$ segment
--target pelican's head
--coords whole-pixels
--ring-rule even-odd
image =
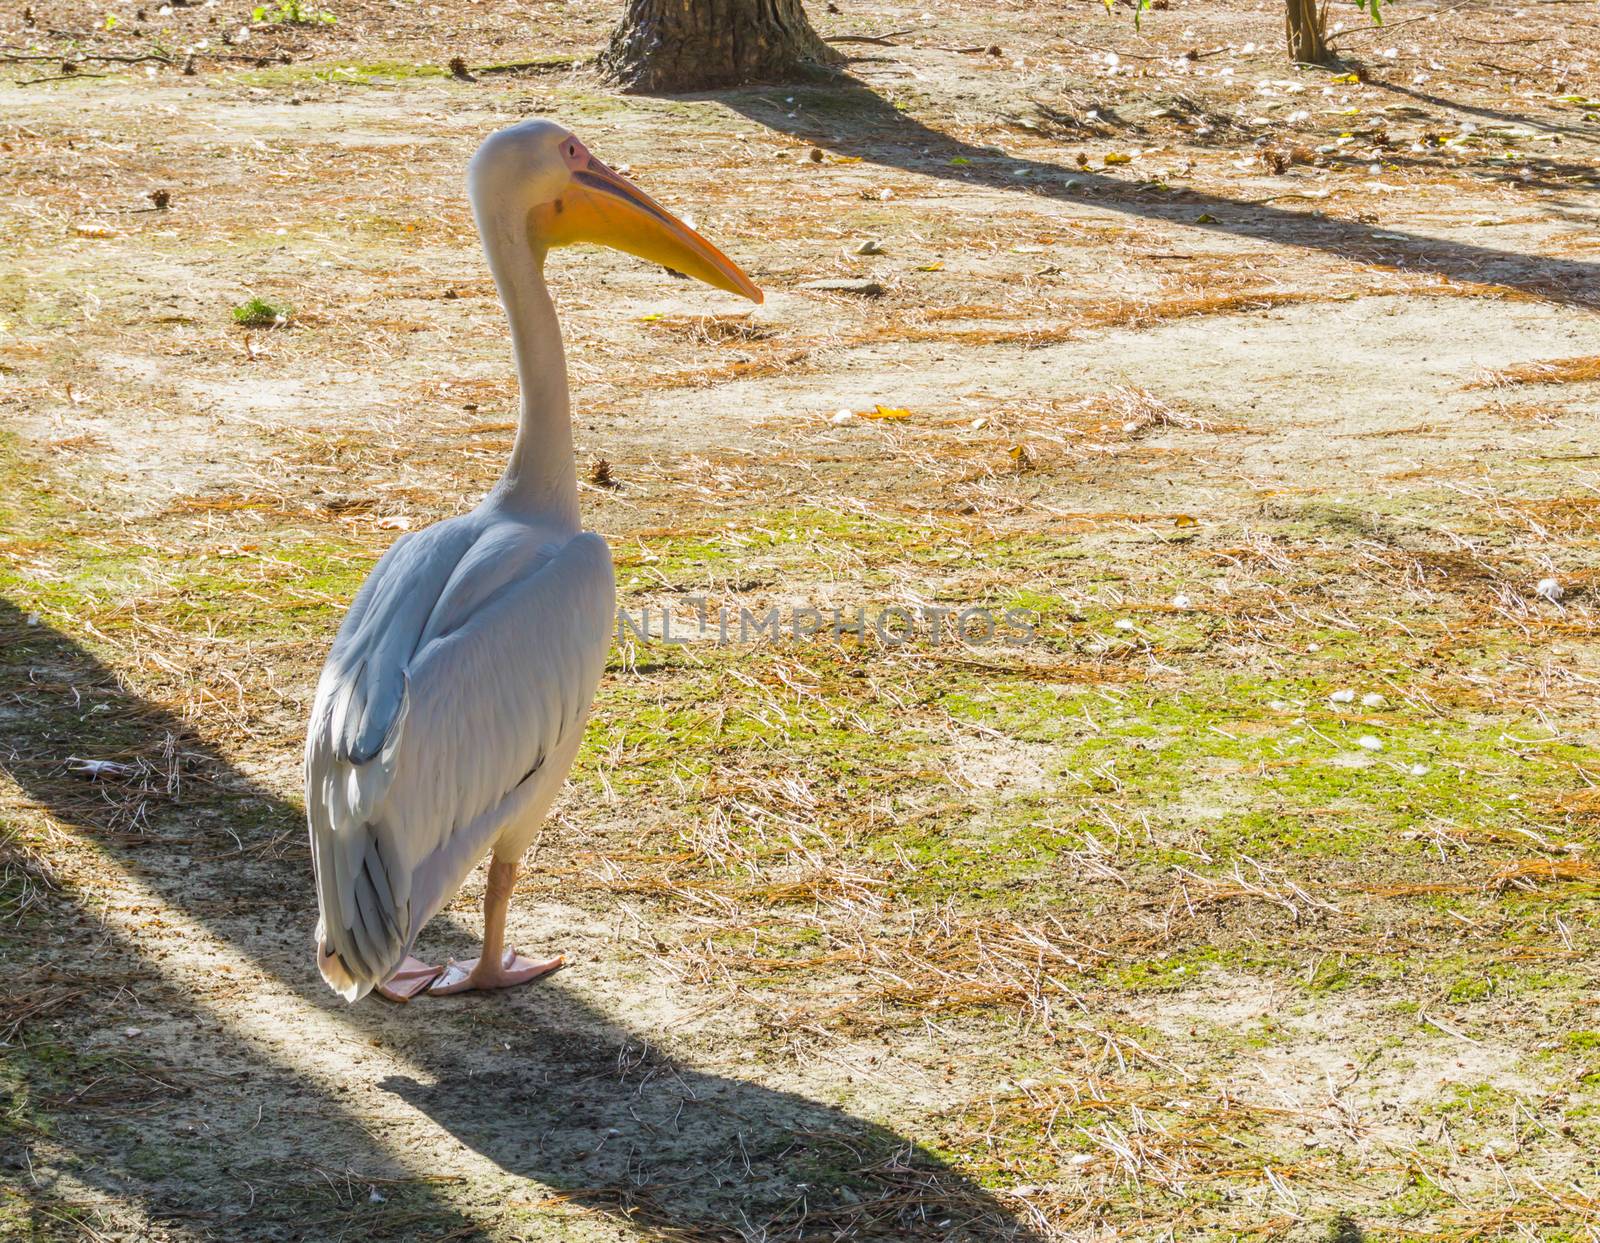
[[[468,188],[482,232],[522,229],[536,251],[583,242],[608,246],[637,256],[760,303],[764,295],[737,266],[698,233],[589,153],[584,144],[565,128],[546,120],[531,120],[497,131],[482,142],[468,169]]]

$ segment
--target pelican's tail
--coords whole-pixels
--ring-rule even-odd
[[[363,826],[337,831],[312,832],[319,911],[316,940],[319,969],[325,981],[348,1002],[355,1002],[389,978],[400,966],[408,952],[409,894],[396,895],[376,834]]]
[[[306,797],[311,852],[319,912],[316,941],[319,971],[326,982],[348,1002],[355,1002],[389,978],[400,965],[408,949],[411,878],[407,869],[395,862],[396,852],[380,811],[391,785],[409,700],[404,675],[394,681],[400,688],[391,712],[378,722],[387,729],[368,728],[373,737],[341,742],[341,733],[354,715],[365,717],[371,688],[364,663],[350,676],[332,659],[323,674],[307,742]],[[346,752],[346,743],[360,754]]]

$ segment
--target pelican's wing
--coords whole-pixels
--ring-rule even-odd
[[[457,518],[399,538],[382,557],[354,599],[336,637],[320,680],[308,740],[308,765],[319,743],[327,744],[338,759],[364,764],[381,750],[400,713],[406,669],[422,643],[424,630],[451,580],[474,545],[477,532],[471,523]],[[318,737],[330,725],[331,735]]]
[[[373,628],[373,607],[357,622],[370,636],[341,654],[340,672],[320,688],[307,753],[307,799],[321,917],[319,958],[325,978],[351,1001],[393,973],[421,925],[460,885],[514,810],[529,778],[582,727],[609,648],[615,605],[610,552],[600,537],[583,533],[536,559],[543,564],[507,581],[504,557],[485,556],[477,544],[446,570],[446,587],[435,591],[404,662],[371,659],[384,642]],[[357,677],[356,646],[365,648],[364,676]],[[398,683],[398,693],[371,694]]]

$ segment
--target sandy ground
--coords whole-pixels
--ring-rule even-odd
[[[1093,6],[850,4],[815,17],[826,34],[865,35],[847,83],[664,99],[617,97],[586,70],[615,6],[330,4],[333,23],[275,23],[226,2],[203,6],[41,4],[0,16],[13,55],[161,56],[148,62],[13,60],[0,81],[0,678],[0,948],[0,1232],[37,1239],[1593,1238],[1600,1229],[1600,1019],[1595,1015],[1600,331],[1598,27],[1586,5],[1394,10],[1390,28],[1349,38],[1360,78],[1284,65],[1273,10],[1175,4],[1143,22]],[[313,683],[344,603],[394,535],[470,506],[500,470],[516,401],[504,329],[461,190],[463,164],[483,133],[528,115],[554,115],[732,254],[768,292],[759,310],[609,253],[576,250],[551,260],[570,357],[586,520],[613,543],[626,608],[929,607],[1030,610],[1031,644],[829,642],[618,644],[580,763],[517,893],[512,939],[571,967],[513,995],[344,1008],[315,978],[298,754]],[[425,935],[429,954],[472,953],[482,878]],[[253,296],[293,309],[281,327],[240,327],[231,311]],[[873,281],[873,296],[806,289],[819,279]]]

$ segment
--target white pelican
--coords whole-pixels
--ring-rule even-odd
[[[611,555],[602,537],[581,530],[565,366],[558,320],[542,271],[550,248],[582,241],[609,245],[760,303],[762,295],[743,272],[698,234],[597,159],[566,128],[534,120],[497,132],[484,141],[468,167],[468,191],[487,259],[509,321],[521,396],[520,425],[504,476],[477,509],[398,539],[379,562],[348,610],[320,679],[306,744],[306,796],[319,911],[316,956],[323,979],[351,1003],[375,988],[394,999],[520,984],[561,966],[561,958],[533,962],[504,947],[505,917],[520,860],[572,765],[611,640],[615,602]],[[438,969],[410,957],[414,939],[486,854],[490,856],[482,954],[469,962]]]

